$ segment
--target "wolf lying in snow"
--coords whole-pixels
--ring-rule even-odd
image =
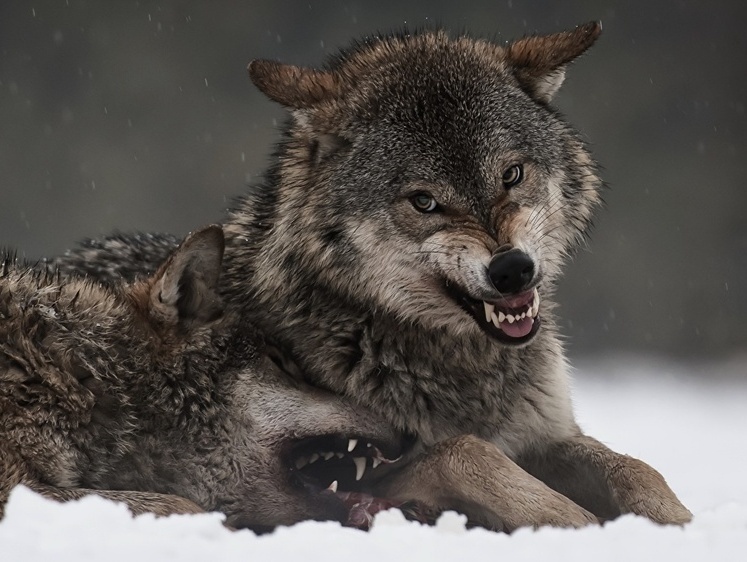
[[[224,244],[221,228],[212,225],[189,236],[152,278],[117,287],[106,287],[81,277],[63,278],[17,264],[7,255],[0,270],[0,515],[10,489],[20,482],[49,497],[65,500],[91,493],[126,502],[134,512],[177,513],[217,510],[225,512],[229,526],[261,529],[311,518],[347,521],[349,512],[342,501],[331,493],[302,484],[288,467],[310,446],[345,455],[350,437],[361,441],[362,455],[382,462],[399,455],[402,438],[385,423],[334,395],[314,389],[302,389],[259,355],[257,343],[232,331],[233,315],[224,313],[217,287]],[[232,353],[252,342],[240,365],[234,362]]]
[[[584,237],[599,198],[600,179],[588,149],[551,104],[570,63],[594,43],[602,28],[592,22],[567,32],[528,37],[503,45],[437,31],[366,38],[319,70],[258,59],[249,66],[250,78],[261,91],[290,110],[291,116],[266,181],[238,200],[226,219],[225,271],[219,291],[229,311],[239,317],[239,333],[260,334],[275,362],[302,382],[336,393],[352,407],[365,409],[418,439],[402,462],[372,469],[370,489],[388,497],[409,496],[435,508],[460,508],[491,528],[544,524],[573,525],[633,512],[661,523],[684,523],[692,517],[657,472],[641,461],[614,452],[581,431],[574,418],[569,394],[568,369],[558,334],[552,295],[564,261]],[[89,243],[56,262],[67,270],[81,270],[109,280],[151,270],[173,244],[169,237],[120,237]],[[359,464],[332,461],[303,463],[296,470],[324,488],[346,470],[357,475]],[[422,478],[398,480],[397,472],[420,466]],[[230,349],[233,357],[257,353],[252,345]],[[344,485],[355,492],[360,485],[349,476]]]

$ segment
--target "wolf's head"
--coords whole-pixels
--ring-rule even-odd
[[[568,32],[524,38],[503,46],[466,37],[450,38],[442,31],[367,38],[320,71],[258,59],[249,65],[250,78],[267,96],[292,110],[292,120],[278,157],[273,225],[265,242],[265,255],[283,279],[314,277],[345,299],[424,325],[463,331],[478,327],[497,340],[514,345],[530,341],[539,329],[541,314],[540,297],[557,277],[564,257],[577,246],[588,226],[600,184],[591,158],[579,137],[549,104],[563,81],[566,66],[593,44],[602,29],[594,22]]]

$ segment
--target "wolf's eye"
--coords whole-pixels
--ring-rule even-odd
[[[410,198],[413,206],[419,211],[425,213],[429,213],[435,211],[438,207],[436,200],[430,194],[426,193],[417,193]]]
[[[506,189],[513,187],[521,182],[523,178],[523,166],[519,164],[515,164],[508,168],[503,174],[502,179],[503,184]]]

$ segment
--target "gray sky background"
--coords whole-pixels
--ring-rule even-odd
[[[609,187],[588,249],[571,264],[560,291],[564,329],[572,353],[659,353],[681,358],[700,357],[737,358],[747,353],[747,190],[745,186],[747,135],[747,33],[747,2],[484,1],[316,2],[255,1],[101,2],[49,0],[0,3],[0,243],[33,258],[58,254],[82,239],[120,230],[166,231],[181,235],[201,225],[220,220],[229,200],[264,171],[284,113],[254,90],[244,71],[250,59],[264,57],[313,66],[353,39],[371,32],[439,24],[449,30],[505,40],[529,33],[557,31],[600,18],[605,28],[599,43],[570,69],[556,104],[589,140]]]

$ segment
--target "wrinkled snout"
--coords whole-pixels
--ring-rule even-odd
[[[528,287],[534,277],[535,271],[535,266],[533,260],[524,252],[518,249],[514,248],[509,250],[498,253],[491,260],[488,270],[489,278],[496,289],[503,294],[511,294],[520,293]]]

